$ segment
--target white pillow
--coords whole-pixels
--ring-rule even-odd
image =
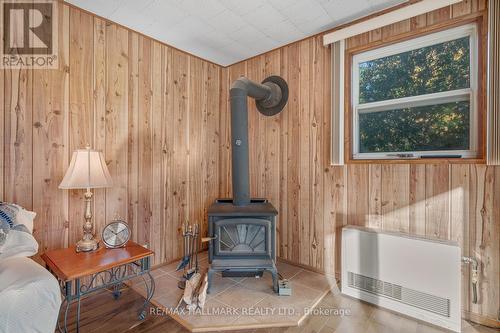
[[[11,204],[13,205],[19,209],[19,210],[16,216],[17,222],[16,224],[23,224],[26,226],[30,233],[33,233],[33,222],[36,216],[36,213],[25,209],[22,207],[16,204]]]
[[[24,231],[15,230],[11,229],[8,234],[5,242],[0,248],[0,260],[13,257],[27,257],[35,255],[38,251],[38,244],[34,237],[31,234]]]
[[[0,216],[0,259],[3,259],[11,257],[25,257],[35,255],[38,250],[38,245],[35,239],[32,235],[33,227],[33,223],[36,213],[29,211],[18,205],[8,203],[0,202],[1,207]]]

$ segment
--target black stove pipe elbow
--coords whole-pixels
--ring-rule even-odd
[[[245,77],[241,77],[232,84],[230,91],[231,117],[232,159],[232,172],[233,204],[237,206],[243,206],[250,203],[249,168],[248,115],[247,97],[251,97],[255,99],[257,108],[261,113],[267,116],[271,116],[281,112],[287,102],[288,96],[288,87],[285,81],[279,76],[270,76],[264,80],[261,84],[251,81]]]

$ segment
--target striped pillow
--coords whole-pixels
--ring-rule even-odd
[[[0,221],[2,221],[6,223],[8,223],[11,228],[16,224],[16,217],[19,211],[19,207],[15,205],[2,202],[0,202]]]
[[[33,223],[36,213],[28,211],[21,207],[15,204],[0,202],[0,259],[15,256],[30,256],[36,254],[38,248],[38,244],[32,235]]]
[[[2,246],[5,242],[8,234],[11,229],[14,230],[26,232],[30,234],[32,233],[33,225],[33,221],[36,215],[35,213],[26,210],[20,206],[13,204],[4,202],[0,202],[0,246]]]
[[[24,231],[31,233],[33,232],[33,223],[36,213],[29,211],[18,205],[12,203],[0,202],[0,220],[8,223],[11,228]]]

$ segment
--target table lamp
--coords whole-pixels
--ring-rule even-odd
[[[84,149],[79,149],[73,152],[72,158],[70,164],[62,181],[59,186],[60,189],[87,189],[84,195],[85,201],[85,211],[84,215],[85,221],[83,228],[83,238],[76,243],[76,252],[84,252],[96,250],[98,247],[98,241],[94,239],[92,219],[92,207],[91,209],[92,194],[91,189],[96,188],[104,188],[112,186],[112,180],[110,175],[102,151],[93,150],[88,146]]]

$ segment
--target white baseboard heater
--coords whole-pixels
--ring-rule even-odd
[[[461,328],[460,300],[461,254],[460,248],[456,243],[449,241],[432,240],[400,233],[388,232],[353,226],[343,227],[342,236],[342,293],[344,294],[417,319],[458,332]]]

